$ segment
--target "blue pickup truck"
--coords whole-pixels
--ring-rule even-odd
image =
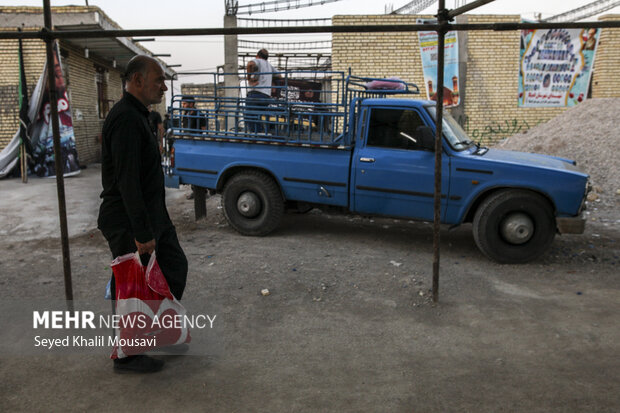
[[[222,195],[223,210],[230,226],[243,235],[264,236],[276,230],[286,209],[336,208],[350,213],[433,221],[435,102],[409,97],[420,93],[416,86],[397,80],[362,78],[339,72],[327,72],[320,78],[307,73],[286,73],[273,87],[269,106],[254,106],[244,98],[243,81],[234,96],[221,82],[221,74],[214,76],[215,92],[207,96],[175,96],[169,109],[174,126],[167,132],[164,165],[167,187],[190,184]],[[582,216],[590,179],[572,160],[543,155],[490,149],[474,143],[448,113],[443,119],[441,222],[451,226],[472,222],[474,241],[485,256],[500,263],[523,263],[537,258],[550,246],[556,233],[583,233],[585,222]]]

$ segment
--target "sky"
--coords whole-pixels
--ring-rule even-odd
[[[125,29],[192,28],[214,28],[223,27],[224,0],[88,0],[89,5],[99,7],[113,20]],[[153,42],[143,42],[143,46],[157,54],[171,54],[171,57],[160,58],[168,64],[183,64],[175,71],[215,71],[217,66],[224,63],[223,36],[201,37],[159,37]],[[367,14],[384,14],[387,7],[392,6],[396,9],[408,3],[408,0],[341,0],[336,2],[299,9],[272,13],[245,15],[239,17],[282,19],[328,18],[334,15]],[[534,19],[535,13],[539,13],[545,18],[591,3],[592,0],[496,0],[491,3],[480,7],[469,13],[476,14],[518,14],[527,19]],[[288,42],[330,40],[330,34],[286,35],[277,35],[245,36],[239,38],[247,40],[270,42]],[[17,5],[42,7],[43,0],[0,0],[0,6],[13,6]],[[204,78],[196,76],[181,76],[178,82],[173,85],[177,90],[181,83],[194,83],[205,82]],[[50,0],[52,6],[72,5],[85,5],[87,0]],[[435,14],[438,7],[436,3],[417,14]],[[450,9],[455,8],[455,3],[464,4],[464,0],[446,0],[446,7]],[[262,0],[239,0],[239,5],[262,3]],[[620,6],[604,13],[620,14]],[[587,20],[596,20],[595,16]]]

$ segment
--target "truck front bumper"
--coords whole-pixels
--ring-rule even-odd
[[[584,233],[585,229],[585,224],[586,220],[582,212],[579,216],[573,217],[556,217],[556,224],[559,234],[580,234]]]

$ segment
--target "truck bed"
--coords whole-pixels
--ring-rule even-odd
[[[349,203],[349,172],[351,157],[351,149],[347,147],[310,146],[261,143],[234,142],[211,140],[196,140],[180,139],[175,142],[175,164],[183,167],[173,168],[171,177],[177,178],[175,182],[167,182],[168,186],[177,186],[181,184],[191,184],[215,190],[222,190],[218,186],[227,175],[233,173],[237,169],[257,168],[267,172],[278,182],[287,200],[347,207]],[[210,161],[205,165],[205,158]]]

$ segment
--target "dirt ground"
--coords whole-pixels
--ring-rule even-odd
[[[469,226],[442,232],[440,300],[435,306],[430,300],[432,265],[432,225],[411,222],[324,214],[286,215],[280,230],[265,238],[243,237],[228,227],[219,208],[219,196],[208,199],[208,219],[193,222],[193,202],[185,199],[186,188],[169,191],[168,205],[191,266],[184,300],[199,301],[216,310],[222,333],[212,351],[202,355],[162,356],[167,362],[163,371],[152,375],[115,375],[106,355],[40,355],[0,354],[0,411],[34,411],[343,412],[617,412],[620,407],[620,244],[620,217],[600,219],[591,214],[585,235],[558,236],[547,254],[535,262],[523,265],[500,265],[489,261],[476,249]],[[0,297],[6,301],[64,297],[61,250],[55,231],[56,213],[55,180],[32,179],[27,186],[13,180],[0,182],[0,218],[3,226],[0,242]],[[71,254],[75,300],[99,298],[109,275],[109,250],[95,227],[100,171],[95,164],[65,183],[70,200]],[[271,290],[267,297],[259,292],[264,288]]]

